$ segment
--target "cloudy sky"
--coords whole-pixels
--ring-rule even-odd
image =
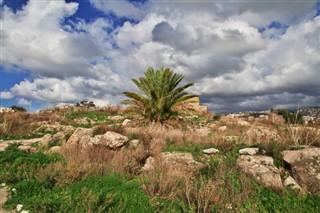
[[[195,86],[188,91],[200,95],[201,104],[208,106],[210,110],[219,113],[248,110],[260,110],[274,108],[295,108],[299,106],[311,106],[320,105],[320,0],[275,0],[271,1],[259,0],[190,1],[186,0],[127,0],[53,0],[49,1],[37,0],[0,0],[1,41],[0,66],[0,106],[19,105],[32,110],[53,106],[59,102],[74,103],[84,100],[93,100],[97,105],[118,104],[123,99],[122,92],[136,89],[130,79],[141,76],[148,67],[158,68],[169,66],[175,71],[185,75],[185,82],[194,82]]]

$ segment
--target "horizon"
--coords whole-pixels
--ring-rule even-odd
[[[34,111],[54,106],[59,103],[76,103],[84,100],[93,101],[97,106],[110,105],[119,105],[123,98],[122,91],[138,91],[130,79],[141,77],[148,67],[158,68],[169,67],[185,76],[184,82],[195,82],[194,86],[186,91],[199,95],[201,105],[207,106],[210,111],[219,114],[249,111],[260,111],[273,108],[293,109],[320,106],[320,0],[300,1],[275,1],[267,2],[258,0],[248,1],[166,1],[144,0],[101,1],[91,0],[85,1],[69,0],[53,1],[21,0],[12,1],[0,0],[1,20],[0,64],[0,107],[21,106]]]

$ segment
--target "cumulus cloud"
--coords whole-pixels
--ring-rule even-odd
[[[1,92],[0,93],[0,99],[12,99],[14,97],[11,92],[5,91]]]
[[[18,105],[27,106],[31,106],[32,102],[27,100],[24,98],[20,98],[19,100],[18,98],[18,103],[17,101]]]
[[[1,47],[3,53],[0,61],[3,66],[8,69],[26,69],[36,74],[43,76],[58,76],[60,77],[74,75],[85,75],[90,66],[88,59],[92,59],[102,53],[99,46],[94,39],[82,33],[65,31],[61,27],[61,23],[68,17],[72,15],[77,11],[78,3],[66,3],[63,1],[40,1],[30,0],[26,6],[22,10],[15,13],[5,6],[2,11],[1,25],[2,29],[1,34],[2,38]]]
[[[68,19],[77,12],[78,4],[61,1],[52,1],[42,2],[30,0],[22,10],[15,13],[5,6],[2,10],[1,23],[3,27],[1,34],[3,54],[0,61],[5,69],[27,69],[32,73],[31,77],[16,84],[9,91],[0,93],[2,97],[18,96],[27,100],[34,100],[54,104],[58,102],[74,103],[86,99],[94,101],[97,105],[118,104],[122,98],[122,91],[136,89],[130,79],[138,77],[150,66],[156,68],[167,66],[186,76],[186,80],[197,83],[191,91],[201,95],[201,101],[217,112],[240,111],[254,108],[261,109],[274,107],[293,106],[299,102],[303,105],[316,105],[320,103],[319,86],[319,53],[320,18],[312,16],[314,1],[303,2],[299,1],[289,2],[278,1],[222,2],[148,1],[144,4],[125,1],[91,1],[92,5],[98,9],[116,16],[135,19],[115,28],[108,16],[97,18],[89,22],[79,19]],[[284,27],[269,27],[270,23],[276,21]]]

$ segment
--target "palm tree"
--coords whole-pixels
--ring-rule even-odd
[[[142,94],[137,93],[133,92],[123,92],[124,95],[130,98],[121,102],[124,104],[129,105],[128,110],[140,113],[143,116],[149,121],[154,122],[158,122],[162,123],[169,119],[178,114],[177,108],[188,102],[193,98],[199,96],[191,94],[184,91],[187,88],[193,85],[193,83],[189,83],[181,87],[177,87],[179,83],[183,80],[184,76],[181,74],[174,73],[170,68],[161,68],[155,71],[151,67],[146,71],[144,76],[137,79],[132,79],[142,93]]]

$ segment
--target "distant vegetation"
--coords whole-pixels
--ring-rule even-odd
[[[158,70],[154,70],[150,68],[145,72],[145,76],[141,77],[138,79],[132,79],[132,80],[143,94],[139,94],[134,92],[124,92],[124,96],[125,95],[131,99],[125,100],[121,103],[129,105],[128,110],[139,113],[149,121],[154,122],[152,121],[163,123],[178,113],[174,109],[180,106],[189,100],[198,96],[196,95],[189,94],[183,90],[193,85],[193,83],[189,83],[178,88],[179,83],[183,80],[184,76],[181,74],[174,73],[170,68],[162,68]]]
[[[14,106],[16,105],[10,107],[10,108],[15,111],[18,112],[24,112],[28,111],[24,108],[20,106]]]

